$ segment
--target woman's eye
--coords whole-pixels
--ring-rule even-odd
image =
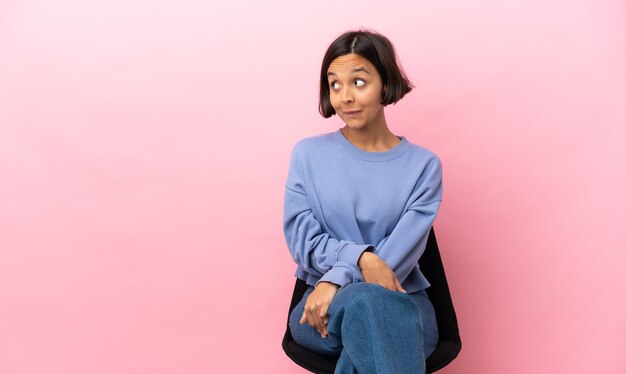
[[[355,81],[355,85],[357,86],[361,86],[365,84],[365,81],[361,79],[356,79]],[[363,84],[358,84],[358,82],[360,82]]]
[[[331,82],[330,84],[330,88],[333,89],[334,89],[337,87],[335,86],[337,82]]]

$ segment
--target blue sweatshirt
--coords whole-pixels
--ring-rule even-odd
[[[411,142],[401,135],[401,143],[384,152],[370,152],[354,146],[340,130],[301,139],[292,149],[284,200],[283,230],[288,248],[297,265],[296,276],[315,286],[321,281],[332,282],[342,287],[350,283],[365,281],[356,262],[364,250],[374,252],[390,266],[406,291],[410,293],[427,288],[430,284],[419,269],[418,260],[424,251],[430,229],[437,214],[442,200],[442,172],[440,159],[432,152]]]

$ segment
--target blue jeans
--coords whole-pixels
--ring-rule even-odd
[[[302,299],[289,316],[289,326],[295,342],[308,349],[322,354],[339,357],[335,373],[348,374],[386,373],[390,374],[425,373],[425,360],[435,349],[438,339],[438,331],[434,309],[424,289],[410,294],[388,290],[378,284],[359,282],[349,284],[339,289],[328,310],[328,335],[324,340],[317,330],[307,323],[299,324],[307,298],[314,288],[310,285]]]

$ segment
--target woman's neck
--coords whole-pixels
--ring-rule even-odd
[[[393,148],[402,141],[390,131],[386,125],[377,129],[363,128],[365,129],[354,129],[346,125],[341,130],[342,134],[355,146],[363,150],[371,152],[381,152],[389,150]]]

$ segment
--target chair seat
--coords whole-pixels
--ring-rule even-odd
[[[290,358],[300,366],[315,373],[333,373],[337,362],[337,357],[322,355],[304,348],[296,343],[296,342],[292,340],[288,342],[285,351]]]
[[[427,359],[426,362],[427,373],[431,373],[438,370],[442,368],[455,359],[460,351],[461,347],[460,341],[445,340],[439,339],[437,346],[435,350]]]

